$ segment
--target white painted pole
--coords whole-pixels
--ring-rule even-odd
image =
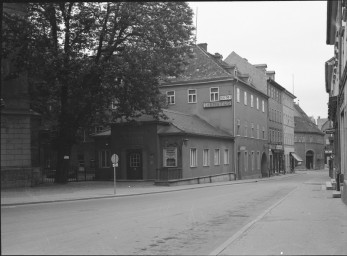
[[[116,164],[113,164],[114,170],[114,195],[116,195]]]

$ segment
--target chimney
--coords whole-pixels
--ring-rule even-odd
[[[270,79],[275,80],[275,71],[266,71],[266,73],[267,77],[272,78]]]
[[[218,60],[222,60],[223,58],[224,57],[220,54],[219,53],[215,53],[214,58],[216,58]]]
[[[267,64],[255,64],[254,66],[259,70],[263,72],[265,74],[266,74]]]
[[[197,45],[199,46],[199,47],[203,49],[203,50],[207,52],[207,43],[201,43]]]

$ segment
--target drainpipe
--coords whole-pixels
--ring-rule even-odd
[[[237,169],[237,156],[236,137],[237,139],[235,126],[236,125],[235,120],[236,120],[235,116],[236,110],[235,112],[236,104],[236,93],[235,95],[236,89],[236,85],[237,81],[236,79],[233,88],[233,99],[234,97],[233,105],[234,103],[233,112],[233,124],[234,142],[234,164],[235,180],[238,179],[239,179]]]

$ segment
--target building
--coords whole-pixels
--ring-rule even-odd
[[[207,44],[200,44],[192,48],[192,58],[188,59],[189,63],[181,76],[172,78],[162,83],[160,88],[161,92],[167,96],[168,102],[168,109],[185,113],[195,114],[209,123],[235,137],[234,148],[234,155],[232,158],[234,170],[238,179],[252,178],[261,177],[267,174],[267,95],[258,89],[253,83],[250,75],[242,72],[238,69],[238,65],[228,64],[226,60],[222,62],[222,56],[217,53],[213,55],[207,52]]]
[[[236,136],[235,143],[239,149],[243,149],[243,145],[252,149],[252,145],[256,145],[257,162],[261,163],[261,173],[262,177],[266,177],[270,175],[269,171],[269,167],[268,124],[268,107],[267,82],[267,78],[264,71],[267,65],[261,65],[255,66],[249,63],[247,59],[243,58],[233,51],[225,60],[226,63],[233,68],[235,76],[246,78],[247,83],[238,83],[236,86],[236,102],[235,106],[236,132],[235,131]],[[238,159],[240,159],[242,154],[245,154],[244,158],[246,158],[246,152],[238,152]]]
[[[321,130],[322,130],[322,126],[328,121],[328,118],[321,118],[319,115],[316,121],[317,127]]]
[[[315,170],[324,168],[324,146],[325,148],[324,139],[324,133],[319,130],[318,128],[301,108],[298,104],[294,104],[294,121],[295,125],[294,132],[294,140],[295,154],[299,156],[302,160],[302,164],[295,167],[296,170],[302,170],[313,169]]]
[[[334,177],[333,172],[333,157],[332,159],[333,153],[333,146],[334,138],[333,134],[334,132],[333,125],[332,121],[328,120],[321,126],[320,130],[325,133],[324,137],[325,147],[325,154],[324,161],[327,166],[328,164],[329,172],[329,177],[333,178]]]
[[[294,138],[294,100],[296,97],[291,93],[285,89],[282,92],[283,117],[283,134],[284,156],[284,161],[285,171],[287,172],[291,172],[294,170],[295,166],[295,161],[296,161],[293,155],[295,155]]]
[[[19,72],[17,76],[13,76],[18,70],[11,62],[12,55],[5,59],[2,57],[1,70],[1,188],[12,187],[19,187],[36,185],[39,181],[40,177],[39,158],[38,127],[40,124],[40,118],[38,114],[30,110],[30,101],[28,80],[26,72]],[[25,16],[25,3],[2,3],[4,13],[15,14]]]
[[[333,123],[334,135],[333,168],[335,169],[334,176],[339,173],[343,174],[346,178],[347,170],[347,108],[346,104],[347,94],[347,88],[346,84],[347,78],[347,68],[346,64],[347,58],[346,52],[347,52],[346,36],[347,36],[346,26],[347,16],[347,2],[344,0],[340,0],[336,1],[327,1],[327,22],[326,45],[334,45],[334,56],[325,63],[326,67],[326,91],[329,95],[328,112],[328,117]],[[347,190],[344,188],[342,195],[343,200],[347,205]],[[346,179],[344,179],[344,187],[346,187]]]
[[[284,160],[283,129],[283,118],[282,91],[285,89],[274,80],[274,71],[271,77],[270,75],[268,79],[267,91],[269,98],[269,110],[269,147],[270,167],[270,171],[272,175],[274,174],[283,173],[285,169]]]

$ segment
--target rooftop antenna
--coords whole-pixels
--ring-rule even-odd
[[[198,20],[198,7],[196,7],[196,25],[195,40],[195,45],[197,42],[197,34],[198,22],[197,24]]]

